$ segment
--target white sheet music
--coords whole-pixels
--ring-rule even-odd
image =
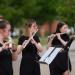
[[[62,48],[60,48],[50,47],[47,51],[41,58],[39,61],[42,62],[46,62],[44,63],[50,64],[54,59],[59,52]]]

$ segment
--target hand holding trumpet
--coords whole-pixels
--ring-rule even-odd
[[[11,49],[10,47],[10,43],[9,42],[5,42],[5,44],[4,42],[2,47],[0,47],[0,52],[6,50],[11,50],[11,52],[15,52],[17,49],[16,50],[16,46],[13,42]]]

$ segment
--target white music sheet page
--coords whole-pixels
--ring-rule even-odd
[[[59,52],[62,48],[60,48],[50,47],[47,51],[41,58],[39,61],[42,62],[49,64],[52,62]]]

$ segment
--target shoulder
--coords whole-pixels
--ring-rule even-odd
[[[19,40],[25,40],[29,38],[27,37],[23,35],[19,37]]]
[[[25,36],[23,35],[18,38],[21,39],[25,38]]]
[[[33,37],[35,38],[39,38],[39,36],[37,34]]]
[[[34,39],[36,42],[40,42],[39,36],[36,34],[34,37]]]
[[[26,41],[27,37],[23,35],[20,37],[19,36],[18,43],[20,46],[24,41],[25,39]]]

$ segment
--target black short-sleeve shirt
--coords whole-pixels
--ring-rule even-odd
[[[30,42],[29,43],[26,47],[27,48],[24,48],[22,52],[22,56],[26,56],[27,57],[32,56],[30,57],[35,58],[38,54],[37,53],[37,49],[35,45]],[[29,39],[29,37],[22,35],[24,36],[22,36],[19,38],[18,45],[22,45],[24,41]],[[36,42],[39,43],[40,41],[38,36],[36,35],[33,37]]]
[[[52,44],[52,46],[58,46],[63,47],[63,45],[57,37],[57,36],[53,39]],[[65,42],[68,42],[70,40],[69,35],[65,34],[62,34],[61,37]]]
[[[0,74],[3,75],[13,75],[12,62],[12,55],[9,49],[6,49],[0,52]],[[0,47],[2,47],[2,44],[0,42]]]

